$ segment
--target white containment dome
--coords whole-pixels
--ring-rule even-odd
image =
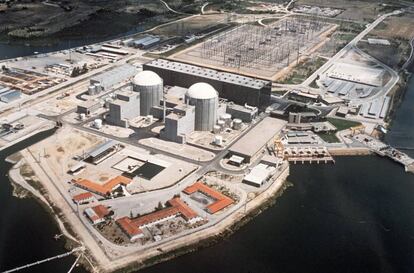
[[[134,78],[132,82],[133,90],[140,93],[140,115],[145,116],[150,115],[150,111],[153,106],[158,106],[162,98],[163,92],[163,80],[155,73],[151,71],[146,70],[138,73]]]
[[[217,119],[218,99],[218,93],[211,85],[206,83],[201,82],[192,85],[187,91],[185,100],[189,104],[195,106],[195,131],[212,131]]]

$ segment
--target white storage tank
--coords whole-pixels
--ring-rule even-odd
[[[134,78],[132,82],[133,90],[140,93],[140,116],[148,116],[152,107],[160,104],[160,102],[163,96],[163,80],[155,73],[151,71],[146,70],[138,73]]]
[[[152,123],[154,118],[153,115],[148,115],[145,120],[147,123]]]
[[[241,130],[242,128],[242,120],[240,119],[234,119],[233,122],[233,129],[237,130]]]
[[[82,121],[86,119],[86,114],[84,113],[80,113],[79,115],[79,119]]]
[[[90,85],[88,88],[88,95],[93,96],[91,95],[95,95],[97,94],[95,85]]]
[[[217,124],[221,129],[224,129],[225,127],[225,122],[223,120],[219,120],[218,119]]]
[[[222,114],[220,117],[220,119],[224,121],[226,126],[229,127],[231,127],[232,120],[231,118],[231,114],[225,113],[226,114]]]
[[[101,83],[94,83],[95,90],[96,94],[100,93],[103,89]]]
[[[188,90],[185,96],[186,103],[190,104],[195,106],[195,131],[212,131],[217,119],[218,99],[218,94],[216,90],[210,85],[206,83],[201,82],[192,85]]]
[[[218,146],[222,146],[223,144],[223,137],[218,135],[215,135],[214,140],[214,144]]]
[[[103,125],[102,119],[95,119],[93,123],[93,126],[97,129],[101,129]]]
[[[218,125],[214,125],[213,127],[213,131],[216,135],[216,133],[220,133],[221,131],[221,127]]]

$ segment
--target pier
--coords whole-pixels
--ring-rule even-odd
[[[78,251],[83,251],[84,249],[84,247],[78,247],[68,252],[51,257],[41,260],[28,264],[18,267],[8,270],[1,272],[2,273],[7,273],[16,272],[22,270],[44,263],[54,260],[63,258],[69,256]],[[76,262],[78,260],[77,258]],[[70,270],[71,271],[73,268]]]
[[[283,158],[295,164],[298,163],[308,163],[312,164],[313,163],[320,164],[335,163],[334,158],[330,154],[326,147],[322,146],[285,146],[283,149]]]
[[[368,135],[360,134],[352,137],[357,141],[363,144],[369,148],[373,152],[383,157],[387,157],[400,164],[404,166],[406,172],[410,172],[414,173],[414,159],[399,150],[388,145],[383,142]]]
[[[293,163],[295,164],[300,163],[304,164],[307,163],[313,164],[312,163],[320,164],[321,163],[326,164],[331,163],[335,163],[335,161],[333,157],[329,156],[320,158],[316,157],[290,157],[289,156],[288,161]]]

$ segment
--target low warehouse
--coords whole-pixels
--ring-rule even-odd
[[[236,155],[245,158],[245,161],[249,163],[255,160],[261,153],[268,143],[273,141],[274,137],[286,126],[287,122],[283,120],[269,117],[266,117],[245,135],[232,146],[230,147],[229,151],[231,155]]]
[[[264,183],[266,183],[271,176],[272,172],[276,169],[273,167],[271,167],[265,164],[260,163],[252,169],[250,173],[243,178],[243,183],[253,186],[257,187],[261,187]]]

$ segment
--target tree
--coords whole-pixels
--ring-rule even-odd
[[[82,68],[80,72],[82,74],[84,74],[88,72],[88,68],[86,63],[85,63]]]
[[[76,76],[80,75],[80,68],[78,67],[74,67],[71,74],[71,77],[78,77]]]

